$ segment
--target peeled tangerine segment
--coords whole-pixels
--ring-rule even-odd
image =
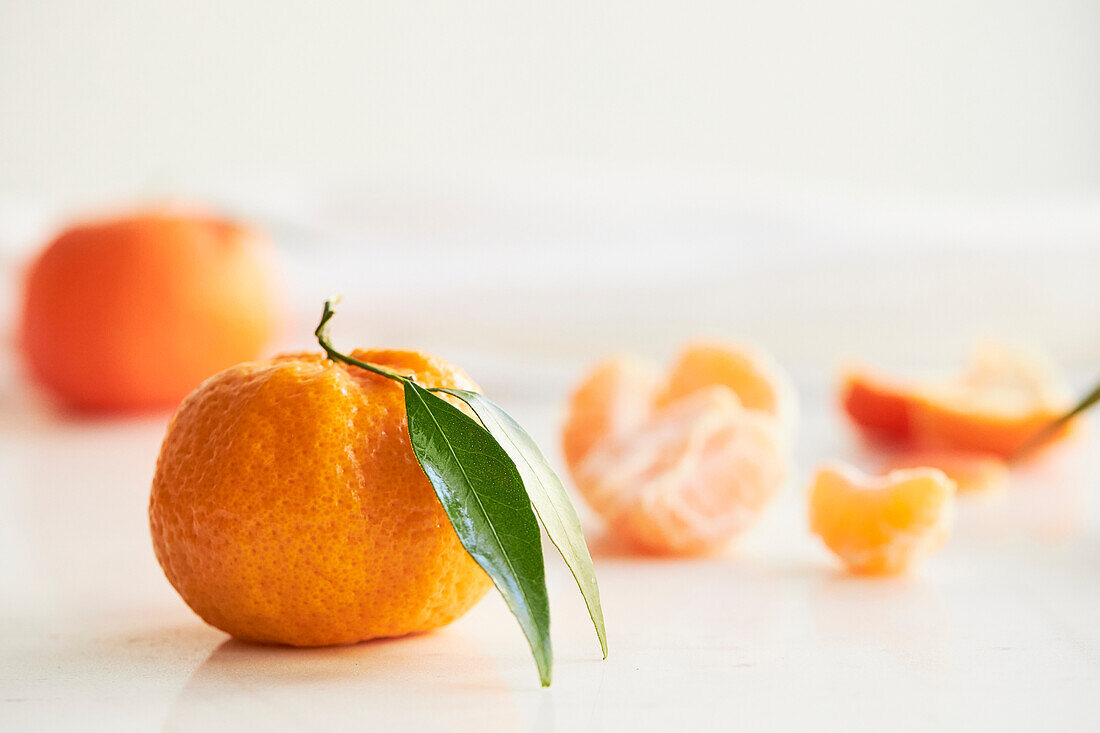
[[[666,405],[701,388],[718,384],[730,387],[745,408],[763,411],[780,420],[787,430],[791,430],[797,418],[794,391],[785,375],[766,353],[752,347],[741,344],[727,344],[711,341],[701,341],[689,345],[684,348],[671,368],[665,386],[656,399],[659,404]]]
[[[753,521],[782,485],[786,471],[783,439],[776,419],[763,411],[744,409],[735,394],[723,385],[712,385],[695,391],[655,411],[647,422],[598,444],[574,470],[580,492],[620,535],[650,551],[668,554],[696,554],[720,549]]]
[[[951,529],[956,485],[939,469],[921,468],[894,471],[880,477],[867,476],[844,464],[829,464],[818,469],[811,488],[809,509],[811,528],[844,563],[851,572],[863,574],[892,574],[904,571],[919,559],[939,549],[945,541]]]
[[[595,366],[573,394],[568,405],[568,416],[563,429],[563,449],[567,463],[572,467],[580,463],[596,444],[605,439],[618,437],[632,431],[648,419],[654,394],[658,386],[659,374],[655,368],[630,357],[620,356],[607,359]]]

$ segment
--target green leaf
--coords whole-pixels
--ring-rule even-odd
[[[607,657],[606,634],[598,586],[592,561],[581,529],[579,517],[561,481],[533,439],[509,414],[482,394],[467,390],[439,388],[433,391],[441,391],[461,399],[472,408],[486,428],[513,460],[522,478],[532,505],[548,535],[572,573],[585,600],[601,646],[603,657]]]
[[[538,667],[542,686],[550,685],[552,663],[549,608],[539,527],[515,464],[493,436],[475,420],[450,403],[410,381],[403,381],[409,433],[415,455],[431,483],[463,546],[492,579],[524,632]]]

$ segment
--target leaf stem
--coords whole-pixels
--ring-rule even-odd
[[[325,300],[322,317],[314,333],[320,346],[324,351],[328,359],[343,362],[390,379],[404,383],[412,381],[408,377],[372,364],[367,363],[346,355],[338,351],[332,346],[328,332],[329,322],[335,314],[333,306],[335,299]]]
[[[1023,443],[1010,457],[1010,461],[1015,463],[1056,434],[1066,424],[1075,417],[1100,401],[1100,384],[1097,384],[1090,393],[1084,396],[1078,404],[1069,411],[1044,426]]]

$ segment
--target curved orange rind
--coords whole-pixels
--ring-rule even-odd
[[[865,367],[849,367],[842,374],[839,399],[844,411],[865,436],[877,442],[900,443],[908,441],[911,437],[910,414],[913,401],[912,387],[875,374]]]
[[[840,402],[847,415],[865,437],[913,448],[934,448],[986,453],[1010,459],[1043,428],[1068,410],[1070,405],[1063,385],[1044,361],[1030,352],[984,343],[977,348],[967,373],[951,381],[929,385],[888,380],[865,369],[851,369],[844,374],[840,389]],[[1043,443],[1049,445],[1071,435],[1081,423],[1073,419]]]

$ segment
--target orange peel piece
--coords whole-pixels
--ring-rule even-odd
[[[862,367],[850,367],[842,377],[840,391],[840,402],[844,411],[865,436],[877,442],[899,443],[908,441],[911,437],[910,412],[915,398],[910,387],[877,375]]]
[[[868,437],[914,448],[940,448],[992,454],[1005,459],[1011,458],[1038,432],[1069,409],[1070,403],[1060,382],[1049,365],[1031,352],[984,343],[977,348],[967,373],[951,381],[929,385],[907,384],[878,377],[865,370],[851,371],[843,377],[840,391],[842,407],[862,434]],[[1075,432],[1080,422],[1074,419],[1046,440],[1045,446],[1060,440]]]
[[[656,369],[631,357],[617,356],[606,359],[595,366],[576,388],[570,398],[567,410],[567,417],[562,429],[563,452],[570,468],[578,465],[598,442],[608,438],[615,438],[631,431],[647,419],[660,378]]]

